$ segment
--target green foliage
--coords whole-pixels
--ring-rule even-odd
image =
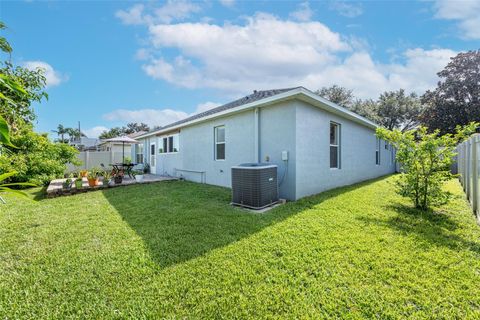
[[[37,118],[31,106],[33,102],[41,102],[44,98],[48,98],[47,94],[44,90],[46,79],[44,75],[44,70],[40,69],[34,70],[30,70],[19,66],[15,67],[8,61],[0,63],[0,113],[11,126],[15,130],[24,123],[31,123]]]
[[[457,125],[465,125],[473,121],[480,122],[480,49],[459,54],[451,59],[447,66],[438,75],[441,79],[438,83],[437,88],[431,91],[427,91],[422,97],[422,102],[428,106],[422,116],[422,123],[427,126],[432,130],[439,129],[441,133],[454,133]]]
[[[401,129],[403,132],[414,128],[419,124],[419,118],[422,113],[423,108],[419,98],[415,93],[407,94],[406,95],[405,90],[401,89],[397,91],[384,92],[380,96],[377,103],[376,114],[377,123],[390,130],[397,129]]]
[[[383,126],[390,130],[397,129],[404,131],[411,129],[418,125],[420,117],[423,111],[423,107],[418,96],[414,93],[407,94],[402,88],[396,91],[387,91],[381,94],[377,100],[369,99],[363,100],[354,98],[353,91],[343,87],[334,85],[331,87],[325,87],[315,92],[325,98],[362,116]]]
[[[0,36],[0,50],[4,52],[9,54],[12,52],[12,48],[4,36]],[[0,30],[4,30],[7,28],[5,24],[1,21],[0,22]]]
[[[429,133],[427,127],[422,127],[404,132],[397,130],[392,131],[384,128],[377,128],[377,135],[378,137],[387,141],[396,148],[396,159],[401,165],[402,173],[398,182],[398,190],[401,195],[410,198],[413,202],[416,208],[426,210],[433,205],[445,203],[449,200],[450,194],[442,189],[444,182],[454,177],[450,171],[457,144],[473,133],[478,126],[478,123],[472,123],[463,127],[457,126],[455,135],[449,134],[441,135],[439,130]]]
[[[353,91],[349,89],[336,85],[329,87],[323,87],[319,90],[315,91],[315,93],[334,103],[346,108],[350,109],[354,102],[354,98]]]
[[[110,129],[110,130],[102,132],[99,137],[101,139],[107,139],[121,136],[126,135],[137,132],[144,131],[148,132],[150,129],[148,125],[144,123],[128,123],[126,127],[115,127]]]
[[[476,223],[458,181],[452,180],[445,186],[456,196],[449,204],[435,209],[435,213],[424,213],[409,206],[409,200],[394,193],[393,176],[330,191],[283,205],[262,214],[256,214],[230,206],[231,190],[209,185],[177,181],[137,185],[44,200],[35,203],[10,199],[0,212],[0,271],[0,314],[6,319],[58,319],[75,318],[98,319],[442,319],[480,319],[480,229]]]
[[[4,152],[0,154],[0,172],[18,171],[16,176],[10,178],[10,182],[19,182],[26,181],[37,184],[47,184],[53,179],[62,177],[66,168],[66,164],[70,162],[75,165],[80,165],[76,156],[78,152],[75,148],[61,143],[52,143],[48,138],[47,134],[39,134],[33,131],[30,125],[22,125],[11,137],[12,142],[17,148],[8,148],[8,152]]]

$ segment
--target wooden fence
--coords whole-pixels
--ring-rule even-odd
[[[460,174],[460,181],[463,187],[479,223],[480,223],[480,203],[479,176],[480,170],[479,166],[480,154],[480,134],[476,134],[464,142],[458,145],[457,150],[458,153],[457,158],[458,173]]]

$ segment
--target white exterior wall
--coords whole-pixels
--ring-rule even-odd
[[[296,120],[296,199],[321,192],[330,189],[351,184],[395,172],[395,161],[391,162],[391,149],[385,150],[385,141],[381,141],[380,150],[380,165],[376,165],[376,143],[375,130],[371,129],[352,121],[309,105],[303,102],[298,102]],[[340,124],[340,169],[330,169],[330,121]]]
[[[179,138],[180,150],[176,159],[178,163],[176,167],[180,169],[201,171],[205,172],[204,182],[211,184],[227,187],[231,187],[231,167],[243,163],[250,162],[254,162],[254,111],[247,111],[245,112],[205,122],[181,129]],[[225,160],[214,160],[214,127],[225,125]],[[188,180],[200,181],[200,174],[191,172],[176,172],[172,171],[168,174],[180,176],[180,174]],[[175,165],[169,164],[169,169]]]
[[[231,187],[231,167],[243,163],[256,162],[257,151],[260,162],[268,162],[278,165],[278,174],[280,197],[294,200],[329,189],[362,181],[395,172],[395,165],[391,161],[391,150],[386,150],[383,140],[380,149],[381,160],[379,167],[375,163],[375,150],[376,144],[375,131],[360,124],[317,108],[299,100],[291,100],[258,109],[259,143],[255,142],[255,110],[250,110],[180,128],[179,139],[180,152],[176,153],[158,154],[158,150],[162,145],[161,137],[153,136],[144,139],[145,161],[149,163],[150,141],[156,141],[156,173],[180,177],[181,176],[188,180],[227,187]],[[341,169],[330,169],[329,126],[331,121],[341,124]],[[214,161],[214,127],[225,125],[226,160]],[[288,161],[282,161],[282,151],[288,151]],[[199,171],[205,172],[203,176],[197,172],[180,171],[176,169]]]

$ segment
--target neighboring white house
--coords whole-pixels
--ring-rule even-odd
[[[224,105],[190,117],[136,137],[142,143],[132,147],[132,158],[136,162],[144,161],[150,164],[152,173],[182,177],[186,179],[220,186],[231,187],[231,167],[244,163],[257,162],[267,162],[278,165],[278,174],[280,197],[294,200],[329,189],[362,181],[395,172],[395,151],[387,144],[375,137],[376,124],[301,87],[296,88],[261,91]]]
[[[73,146],[79,150],[91,149],[95,150],[100,140],[96,138],[81,137],[78,139],[79,138],[74,139],[69,142],[70,145]]]

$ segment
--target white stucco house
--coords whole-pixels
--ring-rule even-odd
[[[132,148],[132,158],[136,162],[150,163],[151,173],[181,177],[189,180],[227,187],[231,187],[231,167],[244,163],[259,162],[267,162],[278,165],[278,176],[280,197],[290,200],[294,200],[329,189],[385,175],[395,171],[395,149],[375,137],[376,124],[301,87],[296,88],[259,91],[237,100],[136,137],[141,143]]]

